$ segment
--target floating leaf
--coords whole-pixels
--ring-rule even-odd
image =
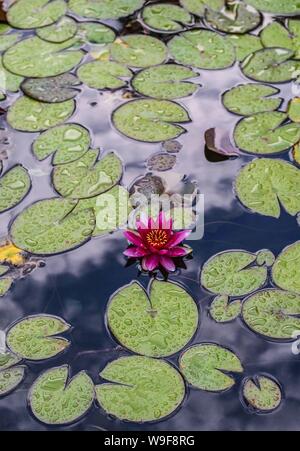
[[[291,59],[294,55],[293,51],[282,48],[270,48],[257,51],[246,58],[241,65],[243,73],[248,77],[257,81],[272,83],[280,83],[289,81],[297,78],[300,74],[300,63]]]
[[[290,215],[296,215],[300,210],[300,201],[299,197],[300,187],[300,171],[292,165],[282,160],[259,159],[255,159],[241,169],[236,179],[235,186],[236,193],[239,199],[246,207],[255,212],[268,216],[279,218],[281,211],[281,204]]]
[[[7,19],[10,25],[16,28],[27,29],[42,27],[49,25],[57,21],[60,17],[64,15],[66,11],[66,3],[61,0],[50,1],[48,0],[19,0],[10,7],[7,13]]]
[[[245,0],[247,4],[251,5],[262,11],[281,15],[296,14],[300,14],[300,6],[298,2],[294,0]]]
[[[35,132],[42,131],[62,123],[72,116],[75,108],[75,103],[72,99],[64,102],[51,104],[49,103],[43,103],[25,96],[24,96],[17,99],[9,108],[7,116],[7,121],[12,128],[22,131]]]
[[[234,251],[227,251],[217,254],[208,260],[204,265],[201,272],[201,283],[204,288],[216,294],[220,294],[230,296],[241,296],[252,292],[263,286],[267,277],[267,269],[264,267],[258,267],[254,265],[256,259],[256,255],[246,251],[232,250]]]
[[[293,58],[300,59],[300,25],[298,20],[289,20],[286,27],[282,25],[278,22],[274,22],[267,25],[261,32],[260,37],[262,42],[265,47],[275,47],[288,49],[294,52]]]
[[[293,147],[291,154],[294,161],[299,167],[300,163],[300,142]]]
[[[229,302],[229,297],[225,295],[220,295],[215,298],[211,304],[209,311],[211,316],[216,322],[220,323],[224,323],[232,321],[237,318],[240,314],[242,305],[240,300],[236,300],[232,302]]]
[[[264,112],[242,119],[236,126],[234,132],[234,137],[235,143],[242,151],[262,155],[275,154],[287,150],[299,141],[300,137],[300,124],[290,123],[284,125],[284,122],[288,119],[288,115],[282,112]]]
[[[105,25],[101,24],[97,22],[81,22],[78,26],[78,32],[76,37],[81,41],[90,43],[95,44],[105,44],[112,43],[115,39],[115,33],[112,29]]]
[[[55,103],[59,103],[74,98],[78,94],[79,90],[74,88],[80,84],[80,83],[76,76],[72,74],[66,73],[65,74],[59,75],[55,77],[48,77],[40,79],[34,78],[28,78],[23,82],[21,87],[24,93],[28,96],[32,98],[42,102]]]
[[[193,70],[185,67],[174,64],[167,64],[145,69],[135,75],[132,81],[132,85],[135,90],[142,95],[160,99],[170,100],[191,95],[198,89],[198,85],[194,83],[186,81],[187,79],[199,76]]]
[[[221,10],[224,5],[224,0],[180,0],[180,4],[189,11],[193,14],[194,14],[201,17],[204,16],[206,9],[211,9],[217,11]]]
[[[150,170],[153,170],[161,172],[162,171],[168,171],[172,169],[176,163],[176,156],[168,153],[159,153],[152,155],[147,161],[147,165]]]
[[[64,42],[74,37],[77,31],[77,24],[75,20],[70,17],[66,16],[67,17],[62,17],[59,21],[51,25],[41,28],[36,31],[37,35],[42,39],[49,42],[55,43],[59,43]]]
[[[0,244],[0,263],[4,263],[15,266],[20,267],[25,263],[25,260],[22,249],[21,249],[17,247],[9,241],[6,241]]]
[[[185,378],[193,387],[208,391],[218,392],[230,389],[235,383],[234,377],[226,373],[232,372],[239,373],[243,372],[243,368],[239,359],[232,351],[213,343],[201,343],[193,346],[184,351],[180,358],[179,362],[180,370]]]
[[[285,248],[277,258],[274,265],[272,269],[272,277],[274,282],[279,288],[296,293],[300,294],[300,252],[300,241],[298,241]]]
[[[6,352],[4,353],[0,353],[0,371],[2,371],[11,367],[21,362],[22,359],[18,356],[10,352]]]
[[[132,75],[131,71],[125,66],[121,64],[115,62],[109,61],[94,61],[83,65],[78,69],[77,74],[80,80],[84,83],[91,88],[100,89],[117,89],[123,87],[127,85],[126,79],[130,78]]]
[[[0,281],[0,297],[2,297],[8,292],[12,285],[13,281],[14,280],[10,277],[6,277],[8,278],[1,278]],[[1,372],[0,375],[1,377]],[[1,382],[0,384],[1,386]]]
[[[177,62],[186,65],[204,69],[223,69],[233,65],[235,58],[234,48],[230,42],[220,35],[212,31],[201,29],[195,29],[190,31],[184,32],[173,38],[168,44],[171,55],[175,60]]]
[[[13,46],[21,37],[22,36],[21,33],[12,33],[14,34],[2,35],[0,37],[0,52],[2,52]]]
[[[158,142],[176,138],[186,131],[179,125],[175,125],[175,123],[184,123],[190,121],[189,115],[185,109],[175,102],[151,99],[149,100],[143,99],[139,99],[125,103],[115,110],[112,116],[113,123],[120,132],[129,137],[141,141],[154,142]]]
[[[69,9],[76,14],[81,16],[98,19],[117,19],[128,16],[132,14],[143,6],[145,0],[103,0],[99,1],[89,0],[69,0]]]
[[[8,394],[12,391],[21,383],[24,378],[25,374],[25,366],[14,366],[22,360],[10,352],[3,353],[5,354],[0,353],[0,396],[4,396]]]
[[[11,27],[6,23],[2,22],[0,23],[0,33],[1,35],[9,32],[12,31],[12,27]],[[0,20],[2,21],[2,17],[0,17]],[[0,8],[2,9],[2,4]]]
[[[153,280],[149,288],[149,297],[137,282],[132,282],[115,293],[110,300],[107,310],[107,318],[109,327],[116,339],[124,346],[137,353],[153,357],[164,357],[178,352],[190,341],[196,330],[198,323],[198,313],[196,304],[188,293],[177,284]]]
[[[122,163],[118,156],[112,151],[97,162],[99,150],[90,150],[77,160],[67,164],[56,166],[53,171],[52,178],[55,189],[61,196],[74,198],[74,199],[94,197],[108,190],[118,183],[122,175]]]
[[[90,136],[88,130],[80,125],[75,123],[70,123],[62,125],[50,129],[39,135],[33,144],[33,153],[40,161],[43,160],[54,153],[52,164],[57,165],[69,163],[74,161],[83,156],[88,150],[90,146]]]
[[[261,16],[259,12],[254,8],[248,5],[241,3],[234,3],[232,7],[223,8],[221,11],[215,11],[211,9],[207,9],[205,15],[205,19],[207,23],[215,29],[222,32],[229,33],[238,33],[242,34],[252,30],[256,28],[260,24],[261,20]]]
[[[267,289],[257,292],[249,296],[243,303],[242,314],[243,319],[247,326],[253,331],[265,337],[279,341],[292,340],[294,332],[300,329],[300,296],[296,294],[291,293],[275,289]]]
[[[262,375],[258,375],[251,378],[247,378],[244,382],[242,392],[243,398],[247,406],[256,411],[264,413],[271,412],[278,408],[281,403],[282,399],[282,393],[280,385],[274,379],[267,376]]]
[[[233,44],[236,53],[236,57],[238,61],[242,61],[249,55],[263,48],[260,38],[257,36],[249,34],[243,35],[228,35],[226,38]]]
[[[27,171],[24,167],[20,165],[16,165],[4,174],[0,179],[0,213],[1,213],[14,207],[24,199],[28,193],[31,187],[31,180],[29,175]]]
[[[23,77],[16,75],[5,69],[4,65],[3,67],[2,57],[0,57],[0,90],[5,92],[9,91],[13,92],[17,92],[19,89],[20,85],[23,80]]]
[[[88,411],[92,405],[95,395],[93,382],[86,372],[82,371],[69,380],[70,369],[68,365],[61,366],[47,370],[40,376],[36,379],[30,390],[28,397],[28,401],[33,414],[38,420],[44,423],[54,425],[60,425],[72,423],[83,417]]]
[[[4,67],[14,73],[26,77],[38,77],[40,78],[59,75],[73,69],[81,60],[83,56],[83,52],[72,48],[76,42],[76,38],[71,39],[61,43],[55,43],[47,42],[37,37],[30,37],[18,43],[6,51],[3,58]]]
[[[178,6],[167,3],[160,3],[159,4],[149,5],[144,8],[141,16],[144,24],[150,28],[155,31],[171,32],[175,32],[183,30],[187,26],[193,25],[193,17],[184,9]]]
[[[58,335],[67,331],[70,329],[70,325],[60,318],[52,315],[41,315],[27,316],[14,324],[8,329],[6,339],[7,345],[11,351],[22,358],[30,360],[41,360],[53,357],[59,354],[69,347],[70,343],[67,339],[58,336]]]
[[[1,276],[7,273],[10,269],[9,267],[4,265],[0,265],[0,276]],[[1,362],[1,358],[0,360]]]
[[[45,255],[55,254],[67,251],[77,247],[85,243],[91,236],[95,227],[95,218],[92,210],[82,211],[75,214],[72,211],[77,204],[73,200],[57,198],[53,198],[36,202],[24,210],[17,217],[12,224],[10,231],[12,239],[15,245],[34,254]]]
[[[288,115],[291,121],[292,120],[294,122],[300,123],[300,99],[298,96],[290,101],[288,108]]]
[[[256,263],[260,266],[266,265],[268,267],[272,267],[275,261],[275,257],[273,253],[269,250],[267,249],[263,249],[257,252],[257,254]]]
[[[121,419],[139,423],[149,421],[157,421],[169,415],[175,411],[183,401],[185,393],[185,388],[183,380],[179,372],[167,362],[150,358],[138,356],[132,356],[128,357],[123,357],[108,364],[99,375],[110,382],[96,386],[96,394],[98,402],[103,409],[109,414]]]
[[[150,173],[145,176],[141,177],[134,181],[134,182],[130,188],[130,195],[132,197],[136,194],[144,196],[147,200],[151,200],[151,194],[162,195],[165,191],[165,185],[161,177],[151,175]]]
[[[253,83],[236,86],[223,94],[223,105],[232,113],[246,116],[250,116],[258,113],[277,110],[280,106],[282,102],[282,98],[269,98],[273,95],[280,93],[278,89],[268,85]]]

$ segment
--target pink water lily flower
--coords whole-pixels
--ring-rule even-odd
[[[162,211],[157,219],[150,218],[146,221],[138,220],[136,223],[137,227],[137,231],[128,230],[123,233],[131,245],[124,253],[127,257],[141,259],[142,261],[142,268],[146,271],[152,271],[160,266],[169,272],[175,271],[176,267],[173,259],[179,257],[183,257],[190,253],[192,249],[186,246],[179,246],[182,242],[191,232],[191,230],[176,231],[172,230],[172,219],[167,219]]]

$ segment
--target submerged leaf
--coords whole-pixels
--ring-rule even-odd
[[[69,7],[71,11],[80,16],[98,19],[117,19],[128,16],[132,14],[137,10],[142,7],[146,0],[103,0],[99,1],[89,0],[69,0]]]
[[[57,21],[62,16],[65,14],[67,8],[66,3],[62,0],[56,0],[52,1],[46,0],[18,0],[16,3],[12,4],[7,13],[7,19],[10,25],[16,28],[26,29],[42,27],[49,25]]]
[[[238,317],[241,311],[242,304],[240,300],[236,300],[229,303],[229,297],[225,295],[221,295],[214,298],[214,299],[210,306],[209,312],[211,316],[216,322],[220,323],[224,323],[232,321]]]
[[[193,17],[184,9],[176,5],[171,5],[173,4],[159,2],[158,4],[150,4],[143,9],[141,17],[144,24],[150,28],[155,31],[159,31],[171,33],[183,30],[187,26],[193,25]]]
[[[111,61],[94,61],[83,65],[78,69],[77,74],[80,80],[84,83],[91,88],[100,89],[117,89],[123,87],[127,85],[127,81],[132,75],[131,71],[125,66],[121,64]]]
[[[28,193],[31,187],[31,180],[27,170],[21,165],[16,165],[4,174],[0,179],[0,213],[8,210],[14,207],[24,199]]]
[[[272,277],[273,281],[279,288],[299,294],[300,294],[300,241],[298,241],[285,248],[277,258],[272,269]]]
[[[172,169],[176,163],[176,156],[169,153],[158,153],[149,157],[147,161],[147,167],[151,170],[162,172],[163,171],[168,171]]]
[[[66,16],[63,17],[57,22],[53,24],[36,30],[36,34],[42,39],[49,42],[58,43],[65,42],[65,41],[74,37],[77,31],[77,24],[75,20],[70,17]]]
[[[272,378],[264,375],[257,375],[252,378],[248,378],[244,381],[243,385],[242,394],[245,402],[247,406],[256,411],[265,413],[272,412],[280,406],[282,399],[282,391],[279,383]]]
[[[66,74],[59,75],[55,77],[48,77],[39,79],[35,78],[28,78],[23,82],[21,87],[24,93],[28,96],[34,99],[42,102],[55,103],[59,103],[74,98],[78,94],[79,90],[74,87],[80,84],[79,80],[73,74],[65,73]]]

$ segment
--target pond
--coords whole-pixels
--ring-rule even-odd
[[[300,334],[300,254],[299,229],[300,195],[300,102],[300,3],[295,0],[186,0],[167,2],[132,0],[55,0],[20,0],[3,2],[0,29],[1,68],[0,233],[0,430],[67,430],[102,431],[299,430],[298,412],[300,399],[298,387],[300,364],[297,339]],[[169,261],[177,268],[141,267],[141,259],[129,259],[123,254],[130,244],[123,233],[127,218],[116,230],[100,230],[103,193],[124,194],[126,205],[131,192],[191,194],[197,215],[197,224],[183,245],[189,255]],[[139,206],[134,204],[128,217],[136,219]]]

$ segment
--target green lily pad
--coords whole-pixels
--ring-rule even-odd
[[[243,373],[243,368],[239,359],[233,352],[228,349],[212,343],[200,343],[189,348],[180,356],[179,365],[181,372],[189,384],[194,387],[203,390],[215,392],[221,392],[229,389],[236,383],[233,377],[227,373]]]
[[[72,74],[66,73],[65,74],[59,75],[55,77],[48,77],[40,79],[34,78],[28,78],[23,82],[21,87],[24,93],[28,96],[34,99],[42,102],[55,103],[59,103],[74,98],[78,94],[79,90],[74,88],[80,84],[80,83],[76,76]]]
[[[72,99],[64,102],[51,104],[49,103],[43,103],[25,96],[24,96],[17,99],[9,108],[7,116],[7,121],[12,128],[22,131],[35,132],[42,131],[62,123],[71,117],[75,109],[75,103]]]
[[[10,352],[6,352],[4,353],[0,353],[0,371],[2,371],[11,367],[21,362],[22,359],[18,356]]]
[[[227,33],[238,33],[242,34],[252,30],[256,28],[260,24],[261,20],[261,16],[259,12],[254,8],[248,5],[241,3],[235,3],[232,8],[224,8],[220,11],[215,11],[211,9],[207,9],[205,15],[205,19],[208,24],[213,28],[219,31]]]
[[[290,50],[294,52],[293,58],[300,59],[300,24],[298,20],[289,20],[286,27],[277,22],[272,23],[267,25],[261,32],[260,37],[262,42],[265,47],[272,47],[285,48]]]
[[[279,89],[267,85],[255,83],[250,83],[235,87],[224,93],[223,98],[223,104],[230,112],[244,116],[250,116],[258,113],[277,110],[280,106],[282,102],[282,98],[270,98],[271,96],[279,93]]]
[[[260,81],[270,83],[278,83],[287,82],[297,78],[300,74],[300,63],[291,59],[294,55],[293,51],[282,48],[266,48],[258,51],[248,56],[241,65],[241,69],[246,76],[257,81]]]
[[[141,16],[144,24],[150,28],[154,31],[160,31],[170,33],[177,32],[183,30],[187,26],[193,25],[193,18],[189,12],[179,6],[160,2],[159,4],[149,5],[144,8]]]
[[[29,37],[11,47],[4,53],[3,60],[4,66],[13,73],[26,77],[34,77],[41,78],[59,75],[63,73],[68,72],[74,68],[79,63],[84,55],[82,51],[72,48],[76,43],[76,37],[61,43],[46,42],[38,37]]]
[[[235,49],[236,57],[238,61],[243,61],[246,57],[255,52],[262,49],[263,46],[259,37],[254,35],[249,34],[239,35],[234,34],[226,36],[226,39],[231,42]]]
[[[39,135],[37,139],[34,141],[32,149],[34,154],[40,162],[41,161],[53,154],[52,164],[57,165],[69,163],[74,161],[83,156],[88,150],[90,146],[90,135],[88,130],[80,125],[75,123],[70,123],[62,125],[50,129]]]
[[[235,61],[235,53],[234,48],[230,41],[224,39],[224,37],[212,31],[203,29],[194,29],[194,30],[183,32],[169,41],[168,45],[171,55],[178,63],[194,67],[205,69],[223,69],[233,65]]]
[[[266,289],[258,292],[251,295],[244,301],[242,309],[242,316],[245,323],[251,330],[267,338],[280,341],[293,340],[293,335],[295,331],[299,330],[300,326],[300,296],[296,294],[274,289]]]
[[[275,154],[282,152],[290,148],[300,140],[300,124],[290,123],[282,125],[288,118],[288,115],[282,112],[264,112],[242,119],[236,126],[234,132],[235,145],[245,152],[262,155]]]
[[[36,33],[38,37],[46,41],[54,43],[59,43],[64,42],[74,37],[77,32],[77,24],[75,20],[70,17],[67,16],[63,17],[57,22],[51,25],[38,29],[37,29]]]
[[[112,333],[121,344],[136,353],[152,357],[163,357],[174,354],[182,349],[192,338],[197,328],[198,322],[198,313],[196,304],[188,293],[177,284],[153,280],[149,287],[149,297],[140,284],[134,281],[117,291],[110,300],[107,310],[108,325]]]
[[[267,278],[267,268],[255,266],[257,255],[246,251],[232,250],[234,251],[227,251],[217,254],[209,259],[204,265],[201,272],[201,283],[204,288],[213,293],[230,296],[242,296],[252,292],[263,286]]]
[[[11,31],[12,31],[12,27],[9,27],[11,26],[6,23],[2,22],[0,24],[0,35],[5,34]]]
[[[290,101],[288,108],[288,115],[291,121],[292,120],[294,122],[300,123],[300,99],[298,96]]]
[[[271,412],[275,410],[280,406],[282,399],[282,391],[280,385],[274,379],[267,376],[262,375],[258,375],[251,378],[247,378],[244,382],[242,392],[243,398],[246,405],[255,411],[260,412],[266,413]]]
[[[267,249],[263,249],[257,252],[257,254],[256,263],[260,266],[266,265],[268,268],[273,266],[273,265],[275,261],[275,257],[273,253],[269,250]]]
[[[2,57],[0,57],[0,90],[5,92],[9,91],[13,92],[17,92],[18,91],[23,80],[23,77],[16,75],[5,69],[3,65]]]
[[[211,9],[217,11],[221,10],[223,8],[224,4],[224,0],[180,0],[180,4],[190,12],[198,16],[203,17],[205,13],[206,9]]]
[[[0,265],[0,276],[1,276],[7,273],[10,269],[8,266],[4,265]]]
[[[1,278],[0,281],[0,297],[2,297],[8,292],[12,285],[13,281],[14,280],[10,277],[5,277],[7,278]]]
[[[80,419],[88,412],[92,405],[95,396],[94,385],[91,379],[85,371],[81,371],[69,380],[70,369],[68,365],[61,366],[47,370],[40,376],[36,379],[29,392],[28,397],[28,401],[33,414],[38,420],[46,424],[55,425],[62,425],[72,423]]]
[[[21,37],[22,35],[19,33],[12,33],[14,34],[2,35],[0,37],[0,52],[2,52],[8,49],[14,45]]]
[[[299,197],[300,187],[300,171],[291,164],[281,160],[259,159],[255,159],[240,170],[235,182],[235,191],[241,203],[254,212],[273,217],[279,218],[281,213],[281,205],[291,215],[295,216],[300,210],[300,201]]]
[[[113,152],[111,152],[98,161],[99,150],[91,150],[75,161],[67,164],[55,166],[52,175],[52,181],[57,192],[62,196],[76,199],[93,197],[105,192],[117,184],[122,176],[122,163],[118,156]]]
[[[128,357],[122,357],[108,364],[99,375],[110,382],[96,386],[96,395],[98,402],[105,412],[122,420],[126,420],[139,423],[143,422],[159,420],[169,415],[175,411],[183,401],[185,394],[185,389],[184,382],[179,372],[167,362],[146,357],[138,356],[132,356]]]
[[[300,7],[299,3],[295,0],[245,0],[247,4],[251,5],[262,11],[280,15],[299,14],[300,12]]]
[[[223,323],[230,322],[237,318],[240,314],[242,305],[240,300],[236,300],[229,303],[229,297],[225,295],[221,295],[216,297],[213,301],[210,306],[209,312],[211,316],[215,321],[219,323]]]
[[[199,76],[193,70],[185,67],[174,64],[167,64],[145,69],[135,75],[132,81],[133,88],[142,95],[155,98],[169,100],[188,96],[194,93],[198,89],[198,85],[194,83],[186,81],[187,79]]]
[[[64,252],[75,248],[85,243],[91,236],[95,227],[95,220],[94,213],[90,210],[85,211],[83,210],[75,214],[73,210],[77,203],[72,200],[57,198],[53,198],[36,202],[24,210],[16,218],[12,224],[10,230],[11,238],[16,246],[31,253],[41,255],[49,255]]]
[[[77,40],[78,38],[80,41],[87,42],[93,44],[105,44],[112,43],[115,39],[115,33],[112,29],[105,25],[101,24],[97,22],[82,22],[78,24]]]
[[[300,294],[300,252],[300,241],[298,241],[285,248],[277,258],[274,265],[272,269],[272,277],[274,282],[279,288],[296,293]]]
[[[119,38],[111,45],[110,50],[111,57],[118,62],[133,67],[142,68],[157,65],[163,63],[167,57],[167,49],[164,43],[158,39],[151,36],[139,34],[133,34],[131,35],[126,35]]]
[[[22,358],[30,360],[41,360],[50,358],[59,354],[68,348],[70,344],[68,340],[57,335],[69,331],[71,326],[62,319],[56,316],[39,314],[23,318],[11,326],[7,332],[6,339],[7,346],[13,353]]]
[[[49,25],[57,21],[62,16],[65,14],[67,7],[66,3],[61,0],[56,0],[52,1],[46,0],[19,0],[10,7],[7,13],[7,19],[10,25],[16,28],[24,29],[28,29],[42,27]]]
[[[115,62],[109,61],[94,61],[83,65],[78,69],[77,74],[80,80],[84,83],[91,88],[99,89],[117,89],[123,87],[127,85],[127,81],[132,75],[131,71],[125,66],[121,64]]]
[[[113,112],[112,119],[114,125],[120,132],[129,137],[140,141],[153,142],[160,142],[176,138],[186,131],[184,128],[176,123],[185,123],[191,121],[187,112],[181,105],[174,102],[164,100],[148,99],[140,99],[128,102],[122,105]]]
[[[145,2],[145,0],[103,0],[99,1],[89,0],[69,0],[69,9],[77,15],[86,17],[90,18],[101,19],[117,19],[128,16],[132,14],[137,10],[141,8]]]
[[[20,165],[16,165],[4,174],[0,179],[0,213],[8,210],[14,207],[18,204],[25,198],[29,191],[31,187],[31,180],[29,175],[27,171],[24,167]]]
[[[25,366],[16,366],[21,360],[20,358],[9,352],[3,353],[5,354],[0,354],[0,396],[4,396],[8,394],[14,390],[23,380],[25,375]]]

